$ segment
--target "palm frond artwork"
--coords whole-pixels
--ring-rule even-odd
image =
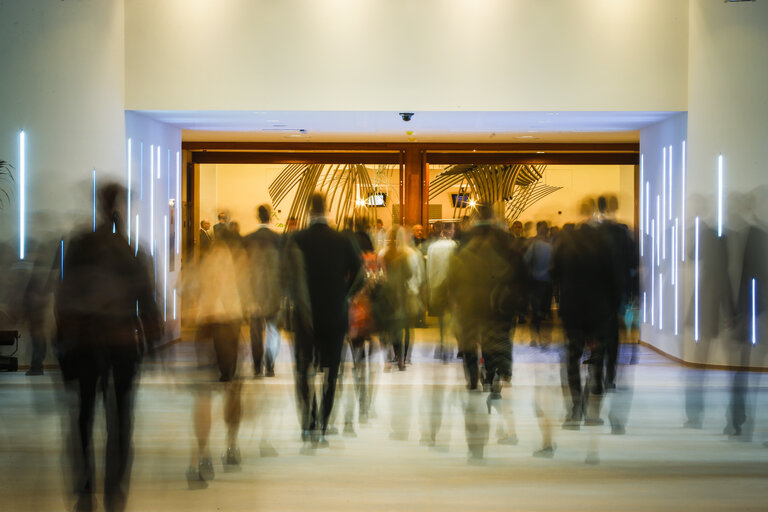
[[[4,208],[11,200],[11,195],[13,188],[13,183],[15,182],[12,171],[14,167],[8,162],[0,159],[0,209]]]
[[[434,200],[441,194],[452,188],[458,187],[457,199],[454,203],[453,218],[459,218],[469,213],[477,202],[493,205],[497,215],[503,216],[507,221],[515,220],[527,208],[537,201],[561,188],[539,183],[547,166],[522,164],[507,165],[487,164],[482,165],[468,164],[458,164],[449,166],[431,181],[429,191],[429,199]]]
[[[334,215],[333,220],[337,226],[342,227],[346,218],[365,218],[371,223],[375,222],[376,214],[375,208],[367,206],[367,200],[377,192],[377,188],[372,181],[368,168],[362,164],[292,164],[285,167],[269,186],[269,193],[275,208],[295,189],[295,193],[287,218],[296,218],[299,228],[307,227],[309,200],[312,194],[317,191],[325,194],[327,212]]]

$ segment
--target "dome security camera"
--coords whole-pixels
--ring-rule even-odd
[[[403,121],[407,122],[411,121],[411,120],[414,115],[414,113],[410,112],[400,112],[399,114],[401,117]]]

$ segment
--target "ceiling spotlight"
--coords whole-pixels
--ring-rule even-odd
[[[476,207],[477,203],[475,199],[469,199],[468,202],[469,207],[474,208]]]
[[[401,117],[403,121],[407,122],[411,121],[411,120],[414,115],[414,113],[412,112],[400,112],[399,114]]]

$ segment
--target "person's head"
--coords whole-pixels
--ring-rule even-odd
[[[430,225],[430,236],[440,236],[442,233],[443,228],[443,224],[442,221],[436,221],[435,223]]]
[[[228,216],[227,213],[222,211],[218,215],[218,221],[221,223],[226,223],[227,221]]]
[[[271,217],[271,210],[270,206],[266,204],[263,204],[257,207],[257,215],[258,219],[261,224],[269,224]]]
[[[208,219],[202,219],[200,223],[201,229],[205,230],[205,231],[209,230],[211,225]]]
[[[377,217],[376,222],[376,229],[379,230],[384,229],[384,224],[382,219],[378,219]]]
[[[518,238],[522,237],[523,233],[523,225],[521,221],[515,221],[512,223],[511,230],[512,235]]]
[[[421,240],[425,238],[424,235],[424,230],[422,225],[420,224],[416,224],[412,226],[412,231],[414,239]]]
[[[447,239],[453,239],[455,232],[455,224],[451,222],[447,222],[442,225],[441,236]]]
[[[231,221],[229,224],[229,228],[231,232],[235,235],[239,235],[240,233],[240,226],[238,222],[236,221]]]
[[[126,190],[123,186],[116,183],[107,183],[99,188],[99,195],[97,203],[100,217],[102,222],[106,224],[115,224],[117,233],[123,233],[122,227],[126,214]]]
[[[316,192],[311,195],[309,202],[309,211],[310,217],[317,218],[325,216],[326,209],[325,202],[325,197],[321,192]]]
[[[597,205],[595,201],[592,197],[588,197],[581,201],[580,212],[583,218],[591,218],[595,214]]]
[[[539,221],[536,225],[537,236],[545,238],[548,236],[549,230],[546,221]]]
[[[555,238],[558,234],[559,232],[559,228],[556,226],[552,226],[549,230],[549,235],[551,238]]]
[[[606,197],[602,196],[599,196],[597,200],[597,208],[599,212],[599,213],[604,214],[608,213],[607,212],[608,206]]]
[[[294,217],[289,217],[287,220],[285,230],[288,232],[292,232],[297,230],[298,224],[297,219]]]

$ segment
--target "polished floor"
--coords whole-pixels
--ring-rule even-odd
[[[225,472],[215,456],[216,477],[205,490],[190,490],[184,476],[194,438],[192,426],[193,383],[191,378],[192,356],[189,342],[176,345],[164,364],[145,364],[137,396],[134,429],[134,459],[128,511],[296,511],[317,510],[384,511],[639,510],[768,510],[768,449],[763,445],[768,427],[758,376],[753,374],[754,434],[735,441],[722,434],[729,395],[729,372],[704,371],[706,414],[702,430],[683,429],[685,384],[692,372],[640,347],[636,365],[624,365],[620,387],[601,404],[605,425],[573,431],[560,429],[564,408],[560,383],[559,346],[544,350],[527,346],[524,328],[516,333],[514,378],[499,407],[487,412],[485,394],[466,392],[459,360],[444,364],[433,359],[435,329],[417,329],[413,363],[404,372],[384,371],[382,362],[374,366],[375,392],[369,421],[360,424],[349,378],[337,405],[335,425],[343,432],[345,418],[352,418],[355,435],[329,436],[330,447],[310,451],[301,443],[296,415],[289,347],[283,342],[275,379],[245,379],[244,415],[239,437],[243,460],[239,471]],[[73,503],[64,442],[71,400],[62,391],[56,371],[29,378],[22,373],[0,374],[0,510],[70,510]],[[537,412],[552,416],[556,449],[553,459],[531,456],[543,442]],[[220,396],[214,400],[211,446],[215,455],[226,448]],[[617,412],[628,416],[625,435],[612,435],[608,417]],[[105,428],[102,413],[95,427],[97,458],[103,455]],[[485,445],[482,459],[468,458],[468,440]],[[520,439],[516,445],[499,444],[497,439],[514,434]],[[248,377],[250,368],[245,363],[241,372]],[[104,474],[101,460],[96,472]]]

